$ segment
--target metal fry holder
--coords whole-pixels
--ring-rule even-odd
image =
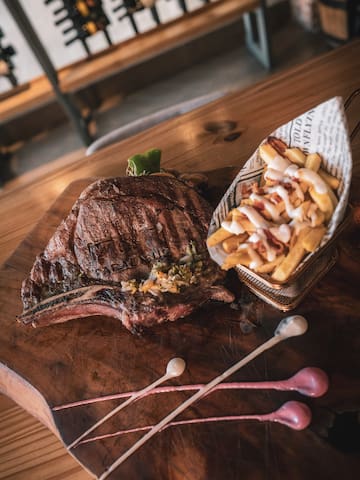
[[[306,261],[302,263],[286,282],[278,282],[274,283],[269,276],[257,274],[246,267],[237,265],[236,269],[239,279],[255,294],[263,300],[276,308],[285,312],[294,309],[312,289],[317,282],[333,267],[337,260],[338,254],[336,243],[337,239],[350,223],[352,215],[352,208],[348,206],[344,220],[341,222],[332,238],[321,248]],[[357,89],[348,97],[344,104],[346,112],[353,101],[360,93],[360,89]],[[360,129],[360,120],[353,129],[350,135],[350,140],[352,141]]]

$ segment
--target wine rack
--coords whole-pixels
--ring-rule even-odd
[[[138,25],[136,21],[135,14],[147,8],[149,9],[153,19],[157,26],[162,23],[160,18],[158,6],[157,8],[156,4],[156,0],[119,0],[112,0],[118,3],[113,9],[114,13],[120,12],[121,13],[117,20],[121,21],[126,18],[130,20],[133,30],[137,35],[139,31]],[[184,15],[189,12],[189,10],[185,0],[166,0],[169,2],[173,3],[177,2]],[[208,4],[212,0],[202,0],[203,4]]]
[[[138,26],[134,17],[135,13],[145,9],[147,7],[149,8],[154,21],[158,25],[161,23],[158,11],[154,1],[150,0],[145,1],[137,0],[123,0],[121,3],[113,8],[113,13],[121,12],[121,14],[118,18],[119,22],[125,18],[129,18],[130,21],[135,33],[138,34],[139,32]]]
[[[111,46],[112,42],[107,28],[111,22],[103,9],[102,0],[61,0],[61,6],[57,7],[53,12],[56,18],[55,25],[60,26],[65,22],[71,21],[71,25],[63,29],[62,33],[66,36],[72,32],[71,38],[65,40],[65,46],[69,46],[76,41],[80,40],[88,56],[92,54],[86,39],[99,32],[103,33],[108,44]],[[45,6],[54,2],[54,0],[45,0]],[[57,4],[60,0],[55,0]]]
[[[15,66],[11,58],[17,53],[13,46],[9,44],[6,46],[2,46],[4,35],[4,33],[0,26],[0,76],[6,77],[10,82],[13,87],[18,85],[17,77],[14,73]]]
[[[44,9],[50,6],[55,17],[54,22],[63,29],[63,35],[69,35],[64,45],[70,45],[77,41],[82,42],[89,56],[57,70],[47,52],[47,45],[43,45],[20,0],[2,0],[44,71],[45,75],[35,78],[26,84],[26,88],[19,90],[24,84],[10,90],[6,97],[2,96],[0,104],[0,115],[6,127],[3,131],[4,145],[10,145],[19,132],[24,139],[40,132],[45,122],[45,117],[33,115],[34,110],[48,109],[52,116],[53,124],[62,121],[55,105],[56,100],[74,125],[84,145],[89,145],[94,137],[92,112],[104,101],[123,92],[129,92],[161,77],[163,71],[167,76],[170,71],[185,68],[193,61],[229,45],[221,41],[215,32],[224,29],[232,40],[236,22],[243,20],[246,45],[250,50],[267,69],[271,67],[271,55],[265,15],[267,10],[265,0],[202,0],[195,3],[191,0],[113,0],[115,12],[122,11],[119,20],[125,19],[125,24],[118,23],[111,6],[106,14],[103,8],[105,1],[95,0],[43,0],[42,4]],[[113,45],[92,56],[86,41],[90,36],[100,32],[108,38],[108,44],[112,44],[108,31],[113,35]],[[150,76],[137,74],[148,68],[153,60],[158,68]],[[149,24],[149,15],[141,12],[151,12],[156,25]],[[16,129],[16,123],[19,118],[24,122],[24,128]],[[129,16],[134,17],[133,35],[129,23]],[[6,73],[14,73],[12,64],[6,67]],[[196,46],[192,52],[193,42]]]

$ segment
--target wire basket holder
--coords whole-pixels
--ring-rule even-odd
[[[251,271],[245,267],[237,268],[237,274],[241,281],[254,293],[263,300],[278,309],[284,311],[288,311],[294,309],[311,290],[314,286],[334,265],[338,257],[336,245],[336,241],[349,224],[352,216],[351,208],[349,205],[345,218],[338,227],[332,239],[322,248],[300,269],[284,284],[274,283]],[[360,94],[360,88],[353,91],[345,101],[344,104],[345,111],[348,111],[355,98]],[[349,135],[351,143],[360,129],[360,121],[358,121]]]

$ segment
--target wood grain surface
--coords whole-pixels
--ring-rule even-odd
[[[360,66],[359,46],[357,42],[249,89],[162,125],[74,164],[62,165],[24,181],[1,195],[0,213],[3,220],[0,232],[1,258],[16,251],[0,270],[1,337],[0,344],[2,389],[12,394],[19,387],[31,390],[22,381],[3,382],[9,368],[32,382],[43,398],[33,391],[16,399],[21,405],[62,436],[66,443],[115,405],[114,401],[50,413],[51,408],[61,403],[119,391],[138,389],[161,375],[169,358],[174,355],[183,355],[189,365],[185,374],[173,384],[206,382],[268,338],[283,314],[257,300],[232,279],[242,305],[237,311],[216,303],[203,308],[192,316],[173,324],[160,326],[139,337],[133,337],[114,320],[105,318],[79,320],[41,330],[25,329],[15,323],[15,316],[21,309],[18,294],[21,279],[32,264],[30,255],[43,246],[83,185],[83,181],[73,183],[25,241],[18,246],[51,204],[72,181],[89,176],[122,175],[126,159],[131,153],[155,146],[163,149],[164,165],[186,170],[204,170],[232,164],[241,165],[263,137],[277,126],[332,95],[347,95],[358,86],[356,74]],[[359,366],[359,310],[358,289],[360,258],[358,247],[359,226],[356,220],[342,241],[339,262],[296,310],[308,318],[311,327],[304,337],[290,340],[264,355],[236,375],[233,379],[261,380],[286,378],[303,366],[321,366],[330,376],[330,390],[326,396],[315,400],[303,399],[313,410],[313,423],[305,432],[296,432],[280,425],[235,422],[186,426],[169,429],[156,436],[124,464],[111,478],[147,479],[294,478],[357,478],[360,466],[357,423],[360,398]],[[82,471],[51,434],[18,408],[2,398],[0,405],[0,456],[0,478],[22,479],[90,478],[88,473]],[[184,413],[183,418],[240,413],[258,413],[271,411],[289,399],[301,399],[300,395],[277,392],[215,392]],[[143,399],[98,430],[104,433],[124,427],[155,422],[189,394],[178,393]],[[132,434],[83,445],[74,450],[76,457],[97,475],[137,437]],[[354,171],[353,204],[359,205],[359,142],[357,138],[354,143]],[[221,186],[226,179],[225,175],[213,178]],[[319,77],[323,88],[316,88]],[[360,215],[356,206],[355,219]]]

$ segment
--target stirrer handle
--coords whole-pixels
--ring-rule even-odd
[[[227,370],[204,386],[193,395],[165,417],[141,438],[121,456],[99,477],[99,480],[104,480],[120,465],[136,451],[159,431],[164,428],[167,424],[213,388],[262,353],[285,339],[280,335],[276,335],[261,345]]]
[[[68,450],[76,446],[80,441],[113,416],[120,411],[137,399],[141,397],[151,390],[171,377],[169,374],[165,374],[154,382],[143,389],[132,394],[128,399],[112,410],[106,415],[88,429],[72,442],[68,447]]]

